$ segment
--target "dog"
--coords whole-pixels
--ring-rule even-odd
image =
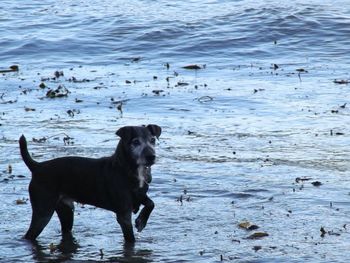
[[[28,152],[26,139],[23,134],[19,140],[20,150],[23,161],[32,173],[32,177],[29,186],[29,193],[32,210],[32,216],[30,226],[24,237],[29,240],[34,240],[38,237],[50,220],[55,211],[58,215],[61,225],[62,235],[71,234],[74,214],[74,201],[91,205],[111,211],[115,213],[126,243],[134,243],[135,239],[132,224],[132,213],[137,213],[141,204],[144,206],[135,221],[135,226],[139,233],[144,229],[155,204],[147,195],[148,187],[152,180],[151,167],[155,162],[155,144],[161,133],[161,128],[153,124],[145,126],[126,126],[119,129],[116,133],[120,138],[115,153],[111,156],[97,159],[81,157],[63,157],[41,162],[34,161]]]

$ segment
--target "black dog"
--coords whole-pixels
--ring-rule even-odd
[[[63,157],[39,163],[33,160],[28,152],[26,138],[22,135],[19,141],[22,158],[32,173],[32,177],[29,187],[29,192],[32,209],[32,218],[30,226],[25,236],[26,239],[35,240],[50,220],[55,211],[58,216],[61,224],[62,234],[71,234],[73,223],[74,201],[95,206],[115,212],[126,242],[135,242],[132,224],[132,212],[136,213],[142,203],[144,206],[134,223],[139,233],[145,227],[148,219],[154,207],[154,203],[147,195],[148,185],[151,181],[151,167],[155,161],[155,139],[161,135],[161,128],[155,124],[147,126],[127,126],[119,129],[116,133],[121,139],[113,156],[97,159],[78,157]]]

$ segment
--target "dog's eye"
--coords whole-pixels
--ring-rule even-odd
[[[139,146],[141,143],[139,139],[135,139],[133,140],[132,141],[132,145],[135,146]]]
[[[150,144],[155,144],[156,142],[156,140],[153,136],[150,141],[152,143]]]

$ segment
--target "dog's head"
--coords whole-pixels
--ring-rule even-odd
[[[161,129],[159,126],[152,124],[145,126],[126,126],[119,129],[116,133],[121,139],[120,143],[122,143],[124,150],[125,158],[129,163],[130,166],[137,169],[138,173],[138,179],[141,188],[145,182],[150,183],[152,178],[151,175],[151,171],[150,167],[155,163],[156,156],[155,151],[155,144],[161,133]]]

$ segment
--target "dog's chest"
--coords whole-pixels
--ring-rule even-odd
[[[146,183],[147,169],[150,169],[143,166],[139,166],[141,167],[138,167],[137,171],[138,187],[142,189],[145,184]]]

